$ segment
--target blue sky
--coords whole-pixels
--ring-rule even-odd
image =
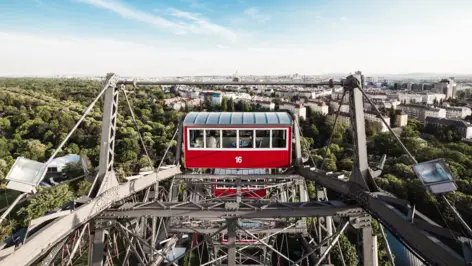
[[[338,72],[349,72],[360,69],[366,73],[451,72],[472,74],[472,1],[468,0],[355,0],[256,0],[137,0],[0,0],[0,71],[0,75],[51,75],[55,74],[94,75],[112,71],[124,75],[157,76],[182,75],[231,74],[237,71],[243,74],[285,74],[292,73],[315,74]]]

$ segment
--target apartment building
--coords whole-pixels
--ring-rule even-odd
[[[329,105],[332,109],[336,113],[339,107],[340,103],[341,102],[332,100],[333,101],[330,101]],[[350,112],[350,108],[348,103],[344,102],[343,103],[341,106],[340,112],[348,113]]]
[[[408,120],[408,115],[400,110],[396,110],[394,125],[396,127],[402,127],[407,126]]]
[[[382,119],[377,115],[372,113],[365,113],[365,120],[373,122],[377,122],[381,124],[382,125],[381,132],[385,132],[389,130],[388,129],[387,126],[383,123]],[[351,126],[350,117],[350,113],[340,112],[339,116],[338,117],[338,123],[346,127],[350,127]],[[327,121],[333,124],[336,116],[336,113],[331,114],[327,115]],[[389,125],[390,123],[390,118],[384,116],[384,118]]]
[[[470,108],[466,107],[463,107],[452,106],[448,107],[443,107],[446,111],[446,118],[450,119],[453,118],[460,118],[462,119],[468,116],[472,115],[472,112]]]
[[[428,104],[433,104],[435,101],[439,103],[441,100],[445,100],[446,99],[446,95],[445,94],[437,93],[426,93],[422,95],[424,96],[423,97],[422,102]]]
[[[423,95],[419,94],[400,93],[399,92],[396,96],[399,101],[406,104],[415,103],[421,103],[423,100]]]
[[[407,114],[409,118],[413,118],[417,119],[424,124],[426,116],[427,117],[447,118],[446,117],[446,110],[442,108],[429,107],[429,106],[417,104],[400,104],[402,105],[398,105],[398,109],[402,111]]]
[[[280,109],[283,109],[291,111],[294,115],[298,115],[297,116],[306,120],[306,107],[301,104],[297,104],[289,102],[282,102],[279,106]]]
[[[457,85],[454,80],[454,78],[451,78],[447,79],[443,79],[438,83],[435,84],[432,90],[433,92],[445,94],[446,98],[447,99],[456,97],[456,93]]]
[[[314,112],[320,113],[324,115],[327,115],[329,111],[329,107],[326,103],[322,102],[310,101],[310,100],[306,103],[304,104],[309,107]]]
[[[258,104],[263,108],[269,109],[270,111],[274,111],[275,109],[275,103],[270,101],[264,100],[258,100],[254,99],[250,102],[257,105]]]
[[[349,127],[351,126],[350,117],[349,113],[341,112],[340,111],[338,118],[337,123],[344,126],[345,127]],[[333,124],[336,116],[336,113],[331,114],[327,115],[327,121]]]
[[[382,120],[380,116],[378,114],[370,112],[365,112],[365,118],[367,121],[376,122],[380,123],[382,127],[381,130],[381,132],[387,132],[388,130],[388,128]],[[390,124],[390,117],[384,116],[383,117],[385,121],[386,121],[389,126]]]
[[[428,125],[432,125],[436,127],[450,127],[458,133],[464,138],[467,139],[471,139],[472,137],[472,126],[471,124],[461,120],[442,118],[431,117],[427,117],[426,120],[426,124]]]

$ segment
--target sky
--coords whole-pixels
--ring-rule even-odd
[[[0,76],[19,75],[104,75],[109,71],[125,76],[230,75],[235,73],[261,75],[349,73],[359,69],[365,74],[442,73],[472,74],[472,0],[297,0],[102,0],[0,0]]]

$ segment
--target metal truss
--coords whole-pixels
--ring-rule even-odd
[[[225,218],[229,217],[253,219],[254,218],[291,218],[312,217],[325,216],[348,217],[357,217],[365,212],[359,207],[336,206],[329,203],[325,205],[315,202],[302,202],[298,203],[286,202],[269,202],[265,203],[261,202],[242,202],[238,207],[235,202],[210,202],[206,203],[186,202],[180,202],[176,203],[170,202],[165,203],[161,202],[155,202],[143,204],[139,203],[127,204],[123,207],[109,209],[101,213],[98,217],[101,219],[105,219],[149,217],[180,217],[210,219]],[[335,204],[343,204],[336,201]],[[137,207],[132,206],[137,205]]]
[[[380,173],[370,170],[367,160],[362,94],[362,77],[359,73],[339,82],[232,82],[125,81],[110,73],[103,91],[105,95],[99,169],[88,197],[77,199],[71,207],[51,216],[42,217],[33,221],[28,229],[28,238],[24,237],[17,245],[4,245],[0,252],[0,265],[30,265],[38,262],[42,265],[52,265],[56,263],[71,265],[88,249],[89,265],[175,265],[186,256],[197,256],[200,265],[271,265],[274,258],[279,262],[285,261],[290,265],[300,265],[307,260],[314,265],[331,265],[330,250],[339,247],[338,238],[350,227],[362,230],[362,265],[377,265],[376,239],[370,226],[371,216],[378,220],[393,234],[418,256],[431,265],[465,265],[471,262],[470,254],[472,241],[437,225],[403,201],[381,191],[375,184],[374,178]],[[337,175],[319,170],[313,171],[303,166],[297,116],[294,131],[296,155],[295,167],[285,172],[292,174],[243,176],[231,175],[182,174],[179,165],[135,177],[132,181],[118,184],[113,170],[115,134],[118,105],[119,85],[123,87],[128,84],[139,85],[276,85],[343,86],[350,98],[355,155],[351,180],[340,179]],[[297,235],[303,248],[301,258],[292,258],[288,249],[287,240],[289,236]],[[216,184],[236,186],[237,194],[215,197],[213,189]],[[316,200],[310,202],[305,182],[306,178],[316,183]],[[343,195],[342,201],[328,200],[327,189]],[[253,190],[241,191],[248,186],[266,190],[267,196],[258,196]],[[458,246],[451,248],[441,243],[453,239]],[[182,127],[179,123],[178,147],[182,146]],[[160,181],[171,180],[169,188],[160,186]],[[179,255],[174,252],[179,248],[185,248],[185,252]],[[181,152],[179,148],[176,152],[178,163]]]

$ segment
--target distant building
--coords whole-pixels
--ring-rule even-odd
[[[164,102],[165,106],[169,108],[171,108],[177,111],[179,111],[185,108],[185,103],[184,99],[183,99],[179,97],[175,97],[177,98],[173,98],[165,99]]]
[[[470,115],[472,115],[472,112],[470,108],[466,107],[461,107],[452,106],[443,108],[446,109],[446,118],[450,118],[448,119],[455,118],[460,118],[462,119]]]
[[[212,93],[212,105],[221,105],[222,101],[222,94],[220,93],[214,93],[216,92]]]
[[[323,102],[319,102],[311,101],[309,100],[306,104],[306,106],[311,107],[309,108],[313,111],[312,112],[320,113],[324,115],[327,115],[329,111],[329,108],[327,104]]]
[[[294,115],[298,115],[297,116],[306,120],[306,107],[301,104],[297,104],[289,102],[284,102],[279,105],[280,110],[281,109],[283,109],[291,111]]]
[[[341,112],[340,111],[338,118],[337,123],[344,126],[344,127],[348,128],[351,126],[350,117],[349,113]],[[336,118],[336,113],[332,114],[327,115],[327,121],[333,124]]]
[[[332,95],[332,90],[328,89],[320,89],[313,91],[312,96],[313,100],[314,99],[322,97],[326,97]]]
[[[380,123],[381,127],[381,132],[387,132],[388,130],[388,128],[379,115],[375,113],[365,112],[365,118],[367,121],[376,122]],[[386,116],[383,116],[384,120],[390,125],[390,118]]]
[[[185,103],[184,99],[183,99],[179,97],[175,97],[177,98],[173,98],[165,99],[164,102],[166,107],[171,108],[177,111],[179,111],[185,108]]]
[[[400,101],[395,99],[385,99],[387,100],[381,99],[371,99],[372,102],[377,109],[383,109],[381,108],[389,109],[391,108],[396,109],[397,107],[400,103]],[[365,101],[364,104],[364,110],[369,111],[375,111],[375,110],[371,104],[369,102]]]
[[[471,139],[472,137],[472,126],[471,124],[461,120],[449,119],[443,118],[427,117],[426,120],[426,125],[432,125],[436,127],[449,127],[449,126],[464,138],[467,139]]]
[[[456,97],[456,89],[457,85],[454,80],[454,78],[450,78],[448,79],[443,79],[438,83],[435,84],[433,88],[433,92],[445,94],[447,99]]]
[[[402,103],[398,100],[388,100],[383,102],[383,107],[387,109],[391,109],[392,107],[395,111],[396,110],[398,105]]]
[[[394,126],[397,127],[402,127],[407,126],[408,120],[408,116],[407,114],[402,112],[401,110],[397,110],[395,116]]]
[[[371,99],[386,100],[388,97],[385,92],[380,91],[376,90],[377,91],[373,91],[367,92],[368,97]]]
[[[185,104],[189,106],[198,106],[202,104],[202,103],[201,99],[197,98],[198,99],[186,99]]]
[[[423,95],[419,94],[402,93],[398,93],[397,95],[398,99],[401,102],[406,104],[415,103],[421,103],[423,100]]]
[[[340,103],[340,102],[332,100],[333,101],[330,101],[329,105],[335,113],[336,113],[339,107]],[[350,111],[350,105],[345,102],[344,101],[341,107],[340,112],[349,113]]]
[[[371,113],[367,112],[369,113],[365,113],[365,119],[366,121],[377,122],[381,124],[382,128],[381,127],[381,132],[385,132],[389,130],[388,129],[387,126],[383,123],[382,119],[376,114]],[[351,127],[350,115],[349,113],[341,112],[340,111],[337,122],[347,128]],[[334,122],[336,115],[335,113],[327,115],[327,121],[331,123],[335,123]],[[390,118],[384,116],[384,118],[389,125],[390,123]]]
[[[251,101],[252,99],[252,98],[249,93],[235,92],[229,92],[231,93],[226,93],[225,92],[224,97],[228,99],[233,99],[234,102],[237,102],[241,100],[246,101]]]
[[[447,118],[446,117],[446,110],[442,108],[429,107],[429,106],[417,104],[400,104],[402,105],[398,105],[398,109],[402,111],[407,114],[409,118],[413,118],[417,119],[424,124],[426,116],[427,117]]]
[[[427,93],[423,95],[423,98],[422,102],[428,104],[434,104],[435,102],[435,100],[438,104],[441,100],[445,100],[446,99],[446,95],[441,93]]]
[[[253,100],[252,103],[257,105],[258,104],[263,108],[269,109],[270,111],[274,111],[275,109],[275,103],[270,101],[260,100]]]

